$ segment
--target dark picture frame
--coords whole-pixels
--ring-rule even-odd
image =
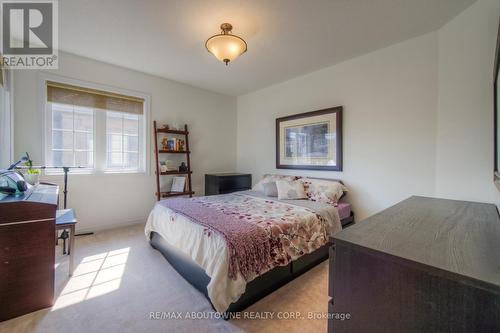
[[[276,169],[283,169],[319,170],[332,171],[343,171],[342,134],[342,116],[343,106],[338,106],[330,108],[282,117],[276,119]]]

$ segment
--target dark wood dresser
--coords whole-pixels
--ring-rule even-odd
[[[0,198],[0,321],[5,320],[53,305],[54,295],[55,236],[55,221],[58,198],[58,186],[38,185],[22,195],[17,197],[9,196]]]
[[[500,222],[496,205],[420,197],[412,197],[344,230],[333,237],[334,254],[330,260],[329,291],[330,298],[328,332],[500,332]],[[348,313],[351,319],[341,320]]]
[[[216,174],[205,174],[205,195],[227,194],[233,192],[247,190],[251,189],[252,183],[252,179],[251,174],[229,173],[220,173]]]

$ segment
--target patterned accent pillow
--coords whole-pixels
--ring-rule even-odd
[[[347,192],[347,189],[344,185],[337,181],[322,180],[318,179],[303,178],[299,180],[304,184],[304,186],[307,196],[309,200],[314,201],[321,202],[329,204],[337,204],[340,199],[345,192]]]
[[[285,180],[276,180],[276,184],[278,192],[278,199],[282,200],[283,199],[308,199],[307,195],[305,191],[304,184],[303,182],[296,180],[291,181]]]
[[[252,187],[252,190],[255,191],[264,192],[263,184],[265,183],[274,182],[278,180],[286,180],[290,181],[299,179],[301,177],[284,175],[279,175],[265,174],[259,182]]]

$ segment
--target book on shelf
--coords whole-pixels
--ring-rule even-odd
[[[166,142],[166,150],[173,151],[184,151],[185,141],[181,139],[175,138],[168,138]]]
[[[173,151],[175,150],[176,140],[175,138],[169,138],[167,141],[167,150]]]

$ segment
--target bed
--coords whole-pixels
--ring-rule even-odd
[[[158,202],[153,209],[146,224],[145,233],[152,247],[158,250],[186,280],[207,297],[215,310],[221,313],[230,313],[240,311],[328,258],[329,245],[328,238],[343,228],[353,223],[354,217],[349,204],[345,202],[339,202],[337,207],[307,200],[282,200],[267,197],[256,191],[244,191],[236,193],[189,199],[177,199]],[[224,237],[195,222],[202,219],[188,213],[179,213],[173,202],[180,205],[192,199],[204,207],[221,209],[226,215],[239,214],[242,219],[261,219],[265,221],[271,235],[275,235],[276,224],[281,229],[275,238],[280,240],[280,244],[272,248],[273,255],[268,263],[255,271],[249,270],[245,276],[239,270],[231,274],[232,253]]]

